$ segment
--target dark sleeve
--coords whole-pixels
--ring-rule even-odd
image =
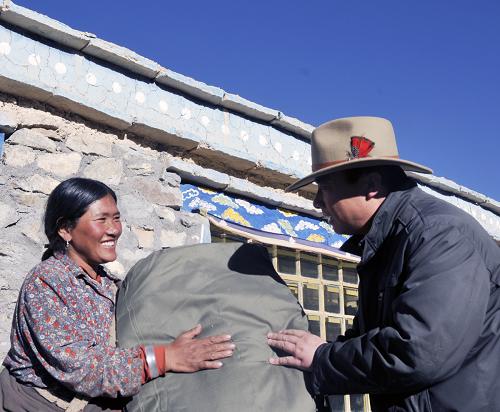
[[[407,259],[407,275],[400,293],[392,303],[393,326],[373,329],[357,337],[323,345],[316,351],[313,363],[312,386],[315,393],[333,394],[354,393],[394,393],[412,390],[419,390],[445,378],[457,371],[478,338],[484,320],[489,294],[489,274],[480,255],[470,240],[455,228],[433,225],[411,242]]]

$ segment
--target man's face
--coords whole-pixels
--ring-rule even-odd
[[[337,172],[317,179],[318,189],[314,202],[314,206],[322,210],[324,216],[328,218],[329,221],[336,233],[349,235],[363,233],[366,225],[372,215],[367,206],[366,190],[363,190],[364,183],[362,179],[355,183],[349,183],[342,172]]]

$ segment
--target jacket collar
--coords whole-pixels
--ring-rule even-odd
[[[412,181],[403,187],[397,190],[390,192],[373,217],[369,232],[365,235],[353,235],[341,248],[341,250],[361,256],[361,263],[366,262],[372,258],[392,230],[402,208],[406,204],[409,194],[417,188],[416,184]]]
[[[54,252],[54,258],[58,260],[65,266],[69,273],[73,274],[76,277],[88,277],[89,279],[93,279],[83,270],[65,253],[59,252]],[[99,265],[96,272],[102,277],[106,277],[110,279],[114,282],[119,281],[119,279],[107,271],[103,266]]]

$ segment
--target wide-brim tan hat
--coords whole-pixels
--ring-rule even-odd
[[[394,132],[391,122],[386,119],[377,117],[350,117],[330,121],[319,126],[313,131],[311,139],[312,173],[287,187],[285,191],[293,191],[313,182],[317,177],[342,170],[365,167],[388,165],[398,165],[404,170],[425,173],[432,173],[431,169],[417,163],[401,159],[400,160]]]

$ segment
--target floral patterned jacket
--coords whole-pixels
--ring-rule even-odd
[[[16,379],[31,386],[46,388],[54,379],[69,390],[91,397],[106,396],[112,397],[133,395],[140,390],[143,364],[140,347],[128,348],[115,348],[109,344],[109,330],[114,314],[113,278],[101,268],[100,273],[101,277],[100,282],[94,280],[83,271],[65,254],[57,254],[35,266],[27,276],[21,288],[14,315],[11,334],[11,348],[6,357],[3,364]]]

